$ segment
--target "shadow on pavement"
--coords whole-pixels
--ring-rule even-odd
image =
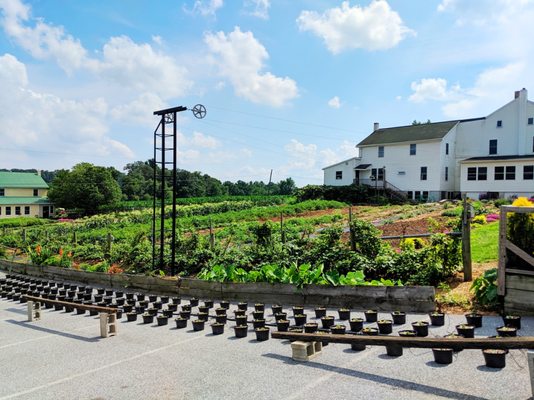
[[[71,333],[67,333],[38,326],[29,324],[28,322],[24,321],[7,320],[3,322],[10,323],[16,325],[23,326],[23,327],[38,331],[52,334],[65,337],[72,339],[79,340],[87,342],[99,342],[100,337],[89,338],[77,335]]]
[[[299,365],[337,373],[355,378],[367,380],[382,384],[389,385],[393,387],[416,391],[435,396],[439,396],[451,399],[474,400],[486,400],[486,398],[471,395],[417,383],[400,379],[392,378],[346,368],[311,361],[304,363],[298,363]],[[276,359],[288,364],[297,364],[291,357],[271,353],[263,354],[264,357]]]

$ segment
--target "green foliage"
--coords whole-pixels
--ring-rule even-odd
[[[30,258],[32,264],[39,265],[43,265],[45,261],[51,257],[52,253],[52,251],[48,248],[44,247],[39,244],[37,244],[34,248],[30,247],[28,247],[26,252],[27,254]]]
[[[48,194],[50,198],[57,206],[69,209],[77,209],[81,210],[86,214],[95,214],[99,209],[99,207],[115,203],[121,200],[121,190],[110,170],[104,167],[95,166],[89,163],[80,163],[73,167],[71,171],[62,170],[57,173],[52,184]]]
[[[482,306],[492,308],[498,305],[497,282],[497,268],[493,268],[484,272],[484,274],[475,279],[470,289],[474,294],[477,303]]]
[[[51,223],[52,221],[45,219],[33,217],[16,217],[10,218],[0,219],[0,228],[10,228],[25,227],[41,225],[45,225]]]
[[[472,219],[472,223],[474,224],[478,224],[483,225],[487,224],[486,216],[484,215],[477,215]]]
[[[380,251],[382,242],[380,238],[381,232],[371,224],[361,220],[355,219],[350,224],[349,228],[355,244],[355,250],[364,256],[372,259],[376,258]]]
[[[511,242],[530,255],[534,255],[534,212],[530,213],[508,213],[508,228],[507,237]],[[514,253],[510,251],[507,251],[507,265],[515,266],[513,268],[529,268],[529,264]],[[520,206],[534,207],[532,203],[525,198],[520,198],[513,202],[513,206],[522,207]]]
[[[100,272],[107,273],[109,269],[110,265],[107,261],[102,261],[100,262],[92,265],[87,263],[83,263],[79,265],[80,269],[81,269],[88,272]]]
[[[313,185],[309,185],[297,190],[296,195],[299,201],[314,200],[322,199],[323,200],[335,200],[350,203],[365,203],[371,200],[372,194],[368,186],[364,185],[335,186]]]

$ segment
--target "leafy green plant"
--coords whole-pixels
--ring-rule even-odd
[[[484,274],[475,279],[472,284],[470,289],[474,294],[477,303],[488,308],[492,308],[498,305],[497,283],[497,268],[493,268],[484,272]]]

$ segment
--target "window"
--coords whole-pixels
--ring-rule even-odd
[[[429,192],[427,191],[423,191],[422,194],[422,199],[424,200],[428,200],[428,198]]]
[[[493,139],[489,141],[489,154],[492,155],[497,154],[497,139]]]
[[[50,214],[53,214],[54,208],[53,206],[50,206],[49,209]]]
[[[38,189],[33,189],[33,196],[37,197],[38,195],[39,197]]]
[[[449,143],[446,143],[445,146],[445,154],[448,155],[449,153]]]
[[[533,125],[534,123],[534,119],[533,117],[529,117],[528,120],[528,125]]]
[[[448,181],[448,167],[445,167],[445,181]]]
[[[413,191],[408,191],[407,194],[408,199],[413,199]]]
[[[5,210],[6,211],[6,215],[11,215],[11,207],[9,206],[7,206]]]
[[[506,166],[506,172],[505,176],[506,180],[515,180],[515,166]]]
[[[378,146],[378,156],[379,158],[383,158],[384,156],[384,146]]]
[[[4,188],[0,188],[0,196],[5,196],[5,189]]]
[[[497,120],[497,124],[495,125],[499,128],[502,127],[502,120]]]
[[[468,181],[472,181],[476,180],[476,177],[477,171],[476,167],[469,167],[467,170],[467,179]]]
[[[21,215],[21,208],[20,206],[16,206],[15,209],[15,215]]]
[[[342,171],[335,171],[335,179],[337,180],[341,180],[342,178]]]
[[[410,144],[410,155],[416,155],[416,144]]]
[[[374,179],[372,178],[370,179],[374,180],[383,181],[384,179],[384,169],[382,168],[377,168],[379,169],[374,168],[372,169],[371,170],[371,174]]]
[[[2,207],[0,207],[0,215],[2,215]]]
[[[420,180],[427,180],[427,167],[425,166],[426,167],[421,167],[420,172]]]
[[[502,166],[496,166],[494,170],[494,180],[504,180],[504,167]]]
[[[414,201],[415,200],[420,200],[421,198],[421,192],[419,191],[415,191]]]
[[[478,170],[478,180],[487,180],[487,167],[479,167]]]
[[[30,215],[30,206],[25,206],[24,209],[24,214],[26,215]]]
[[[523,167],[523,179],[526,180],[533,180],[534,178],[534,165],[526,165],[524,166]]]

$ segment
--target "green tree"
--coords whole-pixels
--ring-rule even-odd
[[[105,167],[95,166],[89,163],[81,163],[74,166],[71,171],[63,170],[58,171],[52,183],[48,194],[50,199],[58,206],[70,209],[77,209],[82,210],[84,214],[93,214],[97,212],[100,207],[114,204],[121,200],[122,195],[121,190],[110,169]]]

